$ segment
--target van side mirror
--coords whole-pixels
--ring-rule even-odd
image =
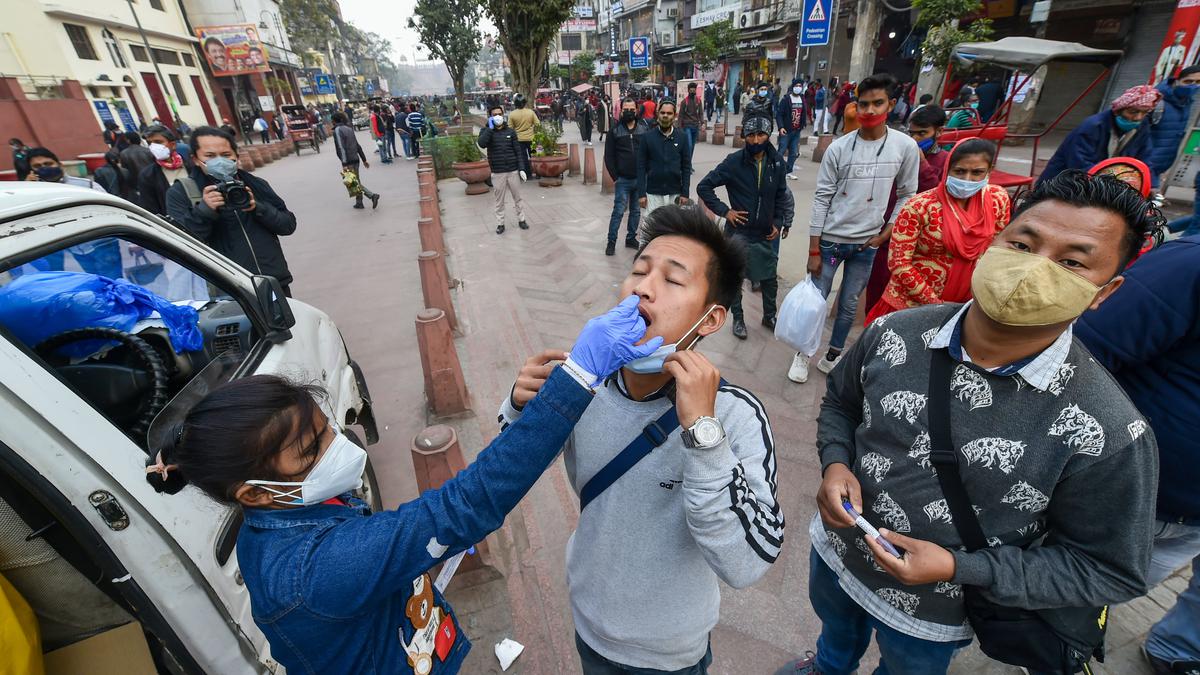
[[[258,306],[263,315],[266,319],[268,328],[274,333],[283,333],[283,339],[290,337],[289,329],[295,325],[296,321],[280,283],[275,277],[263,275],[255,275],[252,279]]]

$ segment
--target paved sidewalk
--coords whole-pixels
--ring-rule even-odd
[[[574,176],[559,188],[539,188],[533,180],[523,186],[531,231],[518,231],[510,204],[508,232],[496,236],[491,194],[468,197],[457,179],[440,182],[450,270],[463,283],[454,293],[464,334],[456,342],[473,400],[473,414],[448,421],[457,429],[468,462],[496,434],[495,411],[525,357],[547,347],[568,347],[585,319],[610,306],[633,258],[625,248],[612,258],[602,255],[612,198]],[[301,227],[283,242],[294,275],[296,296],[326,311],[334,318],[371,386],[383,440],[370,450],[389,506],[417,497],[408,448],[413,435],[426,424],[413,319],[422,302],[415,258],[418,252],[415,163],[373,164],[363,181],[385,196],[378,211],[353,211],[337,178],[332,154],[304,154],[258,169],[300,216]],[[820,472],[813,446],[816,410],[824,390],[824,376],[813,368],[810,383],[795,386],[784,378],[792,353],[758,325],[761,304],[747,289],[745,301],[750,340],[738,342],[726,330],[705,340],[704,350],[729,380],[753,390],[768,408],[777,444],[780,501],[789,523],[784,551],[775,567],[757,586],[741,591],[723,589],[722,620],[714,632],[714,674],[770,674],[787,660],[813,648],[819,627],[807,601],[807,525]],[[578,672],[564,574],[565,543],[575,525],[579,508],[559,461],[490,540],[494,568],[457,576],[448,593],[474,646],[463,673],[500,673],[492,648],[502,637],[513,637],[527,647],[509,673],[556,675]],[[1098,673],[1148,673],[1136,650],[1142,637],[1186,582],[1180,574],[1141,600],[1113,609],[1109,661]],[[802,158],[791,186],[797,198],[796,234],[782,243],[780,298],[803,274],[807,221],[817,166]],[[968,650],[955,663],[951,672],[984,675],[1015,672]],[[698,145],[695,183],[732,148]],[[863,673],[875,664],[874,648],[864,660]],[[578,132],[569,124],[565,141],[578,142]],[[602,161],[602,144],[596,143],[597,165]]]

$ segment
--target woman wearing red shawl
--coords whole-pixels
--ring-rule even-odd
[[[974,138],[960,141],[951,152],[946,175],[938,187],[919,194],[907,202],[896,220],[889,245],[888,265],[892,275],[882,297],[867,314],[867,323],[894,311],[916,306],[946,302],[963,302],[971,298],[970,281],[976,262],[990,244],[994,236],[1008,224],[1011,213],[1011,203],[1007,192],[1002,187],[987,183],[997,149],[990,141]]]

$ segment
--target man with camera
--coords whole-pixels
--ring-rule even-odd
[[[292,278],[278,238],[292,234],[296,227],[296,217],[266,181],[238,169],[236,141],[226,132],[207,125],[193,130],[190,145],[196,168],[169,188],[166,198],[167,213],[170,218],[217,251],[254,273],[277,277],[289,298]]]

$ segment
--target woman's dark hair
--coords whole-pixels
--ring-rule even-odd
[[[981,154],[986,155],[989,166],[994,163],[997,151],[996,145],[992,142],[988,140],[980,138],[972,138],[963,141],[955,146],[947,164],[947,171],[959,160],[967,156]]]
[[[922,107],[911,114],[908,121],[909,126],[914,126],[937,128],[944,127],[947,121],[947,116],[944,109],[939,106],[930,104]]]
[[[283,480],[276,467],[277,456],[286,449],[295,446],[306,437],[318,439],[324,427],[317,399],[325,397],[325,392],[318,386],[295,384],[274,375],[255,375],[230,382],[215,389],[193,406],[182,423],[169,432],[168,442],[160,449],[163,465],[173,465],[165,479],[158,473],[147,473],[147,481],[159,492],[174,494],[190,483],[221,503],[235,504],[235,490],[248,479]],[[314,442],[301,449],[302,456],[315,460],[319,452],[319,443]]]
[[[235,153],[237,152],[237,146],[236,141],[232,135],[222,129],[205,125],[193,129],[190,138],[189,146],[194,157],[199,151],[199,138],[209,136],[223,138],[228,142]]]
[[[1100,208],[1117,214],[1124,220],[1128,228],[1120,243],[1121,249],[1121,262],[1117,269],[1118,274],[1134,259],[1144,244],[1147,236],[1163,226],[1164,220],[1159,209],[1132,187],[1114,176],[1104,175],[1089,176],[1085,171],[1069,169],[1049,179],[1040,181],[1035,188],[1015,207],[1013,221],[1038,203],[1054,200],[1080,207]]]
[[[856,92],[857,96],[861,98],[866,91],[883,90],[889,98],[896,98],[893,93],[897,84],[895,79],[890,73],[877,73],[863,79],[858,85]]]
[[[724,235],[721,229],[696,207],[683,207],[676,205],[669,205],[658,208],[643,220],[646,243],[639,249],[638,255],[657,237],[672,235],[694,240],[708,249],[711,255],[706,273],[709,289],[707,301],[714,302],[726,307],[731,307],[735,297],[740,292],[746,263],[746,254],[740,242]]]

